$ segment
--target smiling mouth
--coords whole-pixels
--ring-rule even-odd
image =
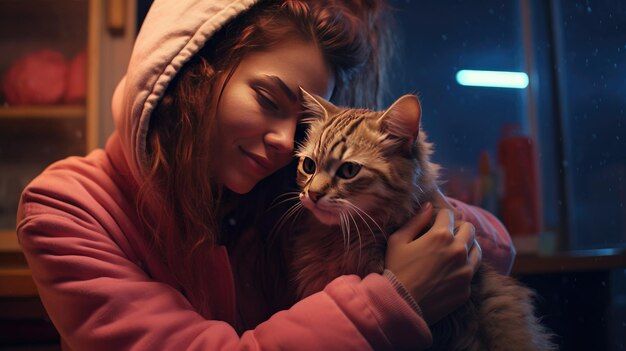
[[[267,160],[260,157],[249,152],[248,152],[240,146],[239,145],[239,150],[260,168],[266,171],[271,171],[272,167],[271,163]]]

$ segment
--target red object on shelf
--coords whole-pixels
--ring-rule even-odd
[[[536,152],[534,144],[530,137],[517,133],[517,128],[513,125],[505,127],[502,137],[498,144],[497,157],[501,172],[502,192],[500,204],[500,213],[503,221],[513,238],[523,236],[527,237],[531,236],[538,237],[542,226],[542,221],[538,176],[536,161]]]
[[[61,101],[65,93],[67,82],[67,72],[68,66],[65,58],[60,52],[49,49],[43,49],[26,55],[18,59],[10,66],[4,79],[2,86],[6,102],[11,105],[37,105],[54,104]]]
[[[83,102],[86,97],[86,70],[87,58],[86,51],[80,51],[69,63],[67,74],[67,86],[63,101],[66,103],[76,103]]]
[[[482,150],[479,158],[478,169],[479,172],[477,180],[476,200],[478,206],[496,215],[498,211],[498,196],[497,181],[489,154],[488,150]]]

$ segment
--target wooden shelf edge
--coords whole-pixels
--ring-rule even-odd
[[[21,297],[38,296],[38,293],[35,284],[32,279],[30,270],[27,268],[0,268],[0,297]]]
[[[53,106],[20,106],[0,107],[0,119],[34,119],[41,118],[45,119],[49,118],[72,119],[84,118],[86,113],[86,107],[83,105],[55,105]]]
[[[535,274],[590,271],[607,270],[617,268],[626,268],[626,250],[611,250],[613,251],[602,253],[590,252],[589,254],[573,253],[561,253],[550,256],[546,256],[526,254],[521,254],[516,257],[512,271],[513,275]]]
[[[18,242],[17,237],[15,230],[0,229],[0,253],[5,252],[21,252]]]

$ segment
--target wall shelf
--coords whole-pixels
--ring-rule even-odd
[[[14,230],[10,230],[2,229],[0,232],[0,253],[4,253],[9,252],[18,251],[20,250],[19,245],[17,241],[16,233]]]
[[[83,105],[61,105],[57,106],[22,106],[0,107],[0,119],[40,119],[44,118],[81,119],[86,117],[86,107]]]
[[[618,268],[626,268],[626,250],[622,249],[607,249],[605,250],[590,250],[566,252],[543,256],[541,255],[520,254],[516,257],[512,272],[513,275],[541,274],[555,273],[588,271],[607,270]]]
[[[29,297],[38,296],[36,287],[32,279],[31,274],[24,257],[20,249],[17,239],[16,234],[14,230],[0,230],[0,298],[13,297]]]

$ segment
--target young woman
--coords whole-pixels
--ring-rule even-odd
[[[295,303],[285,293],[281,240],[266,235],[275,218],[266,209],[287,181],[293,181],[296,172],[289,167],[299,129],[300,87],[342,105],[377,107],[381,95],[386,49],[382,4],[377,1],[299,0],[214,0],[156,1],[153,5],[138,36],[127,73],[114,94],[113,109],[117,129],[104,148],[83,157],[72,157],[53,164],[24,190],[18,216],[18,236],[42,300],[67,350],[155,350],[274,349],[321,350],[426,348],[432,342],[428,326],[467,301],[470,278],[481,260],[480,242],[485,260],[508,274],[514,254],[507,232],[491,214],[450,199],[459,212],[440,211],[431,229],[415,240],[430,220],[433,210],[426,210],[391,236],[384,275],[372,274],[364,278],[340,276],[320,292]]]

